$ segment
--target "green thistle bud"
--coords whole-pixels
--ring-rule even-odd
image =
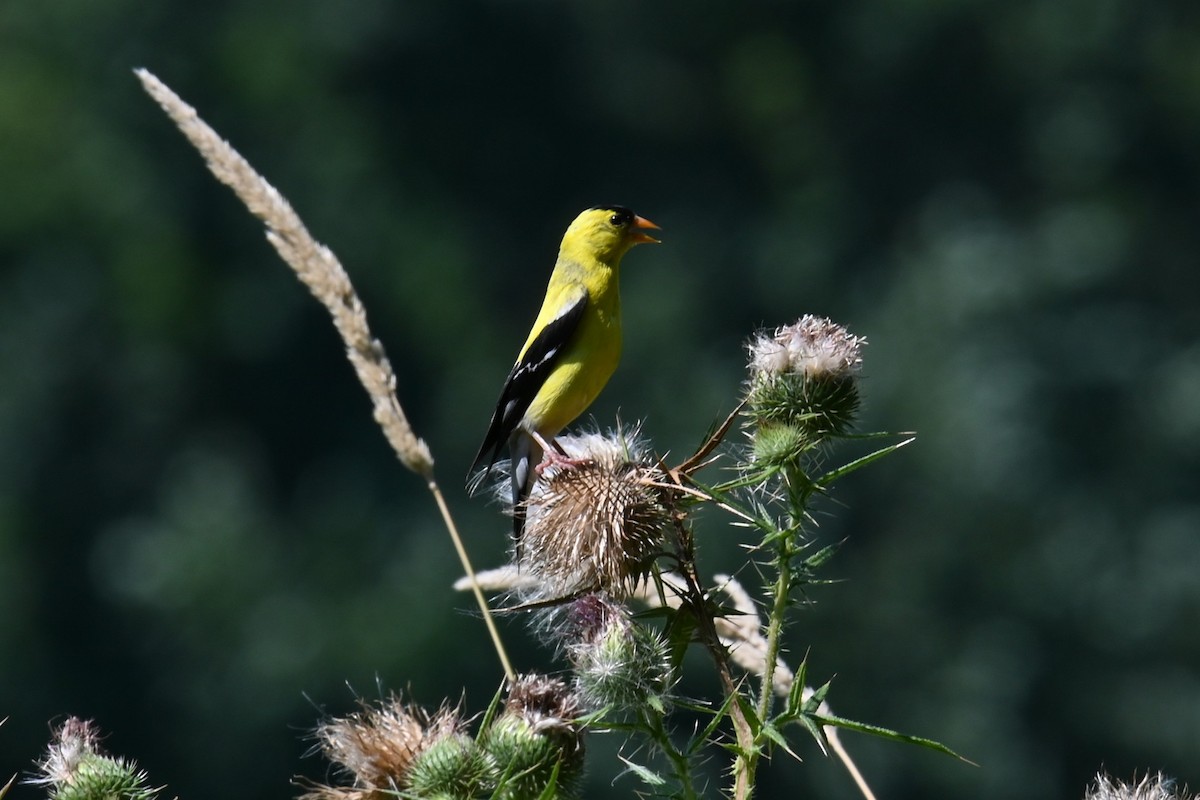
[[[497,800],[523,800],[540,797],[553,780],[555,798],[570,798],[576,796],[583,765],[583,746],[582,731],[578,722],[579,706],[576,697],[562,681],[543,676],[527,675],[519,677],[510,689],[504,712],[496,719],[481,738],[482,744],[499,772],[498,786],[493,797]]]
[[[430,740],[411,765],[408,775],[409,786],[413,794],[422,797],[438,797],[469,798],[486,796],[488,786],[494,783],[494,768],[489,759],[469,736],[455,731],[439,736],[431,735]]]
[[[575,601],[567,614],[576,634],[565,648],[575,668],[575,681],[581,702],[586,708],[597,709],[606,707],[626,709],[648,704],[660,712],[665,710],[664,698],[669,682],[670,669],[666,644],[656,632],[633,621],[624,607],[601,595],[589,595]]]
[[[148,800],[156,795],[155,790],[148,786],[146,774],[124,760],[89,754],[81,759],[72,780],[55,788],[50,794],[52,800]]]
[[[754,432],[752,453],[756,463],[775,466],[793,462],[812,444],[807,427],[783,423],[771,423],[765,424],[760,421],[759,428]]]
[[[132,762],[102,754],[98,746],[99,736],[92,723],[70,717],[56,732],[44,758],[38,762],[39,774],[29,783],[49,786],[48,796],[52,800],[153,800],[160,790],[149,786],[147,775]]]

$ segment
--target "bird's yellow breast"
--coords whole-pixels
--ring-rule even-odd
[[[555,370],[535,396],[525,414],[523,427],[537,431],[547,438],[551,438],[578,417],[598,396],[614,372],[619,361],[622,344],[618,304],[609,309],[589,309],[580,324],[575,342],[563,355]]]

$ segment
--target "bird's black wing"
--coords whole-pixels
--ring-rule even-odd
[[[469,483],[478,486],[485,480],[501,451],[535,397],[550,375],[576,332],[590,298],[585,289],[575,302],[544,327],[511,370],[504,384],[486,435],[471,468],[472,473],[486,458],[487,466],[485,473]]]

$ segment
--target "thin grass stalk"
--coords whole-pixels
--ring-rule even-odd
[[[516,677],[494,623],[487,601],[474,578],[474,571],[433,473],[434,460],[426,443],[414,434],[396,394],[397,379],[380,341],[371,335],[363,305],[342,265],[330,249],[314,239],[288,201],[202,119],[197,112],[148,70],[138,69],[134,71],[146,92],[157,102],[201,155],[216,178],[233,190],[252,214],[267,226],[267,238],[308,289],[326,307],[347,349],[347,356],[372,402],[374,418],[403,465],[424,479],[437,504],[464,569],[472,581],[475,597],[501,664],[510,681]]]

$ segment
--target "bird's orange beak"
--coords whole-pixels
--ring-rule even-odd
[[[640,216],[635,215],[633,221],[633,229],[630,238],[634,243],[659,243],[659,240],[643,232],[646,230],[661,230],[660,226]]]

